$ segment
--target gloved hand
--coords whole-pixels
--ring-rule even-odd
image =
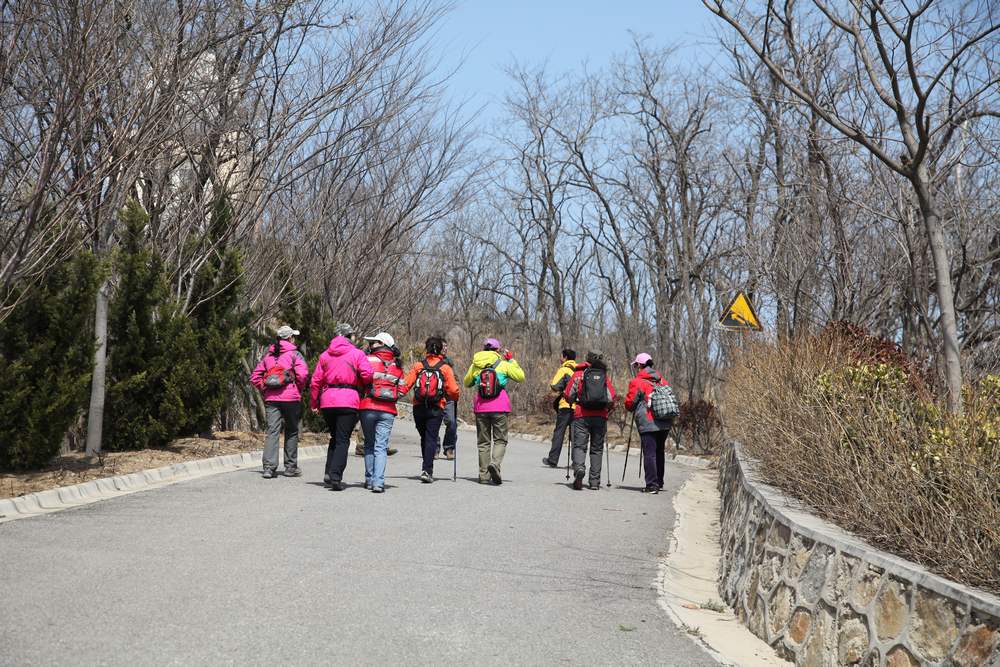
[[[502,355],[503,359],[508,361],[512,360],[514,356],[513,352],[508,349],[504,349]]]

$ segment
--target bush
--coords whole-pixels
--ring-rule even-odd
[[[716,406],[708,401],[700,399],[681,403],[676,424],[677,434],[681,440],[692,445],[702,453],[718,453],[723,440],[722,425]]]
[[[43,466],[59,451],[64,435],[85,406],[91,377],[95,341],[92,337],[95,295],[100,279],[99,265],[90,253],[81,253],[54,271],[22,300],[0,325],[0,375],[5,383],[0,398],[0,468],[28,469]]]
[[[817,513],[885,548],[963,583],[1000,591],[1000,492],[1000,380],[991,376],[966,389],[966,412],[953,417],[926,396],[925,385],[915,365],[885,356],[860,357],[852,339],[827,335],[780,346],[757,345],[746,349],[731,367],[724,397],[727,428],[761,464],[761,471],[770,482],[808,503]]]
[[[103,448],[114,451],[164,446],[179,434],[184,418],[185,401],[177,381],[179,375],[191,373],[189,355],[197,346],[189,324],[177,308],[168,306],[168,295],[161,258],[144,243],[148,216],[136,202],[131,202],[122,213],[121,246],[115,258],[115,269],[120,281],[109,310],[109,342],[108,379],[103,438]]]

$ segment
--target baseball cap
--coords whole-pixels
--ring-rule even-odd
[[[639,353],[632,362],[632,365],[639,366],[643,366],[647,363],[653,359],[649,354],[645,353]]]
[[[287,325],[283,325],[278,329],[276,333],[279,338],[283,339],[287,339],[293,336],[296,336],[300,334],[300,331],[294,329]]]
[[[341,323],[336,325],[334,333],[335,333],[335,336],[340,336],[347,337],[351,336],[355,334],[353,327],[349,324],[345,323]]]
[[[390,348],[395,345],[395,339],[388,333],[384,332],[380,332],[372,336],[365,337],[364,340],[378,342]]]
[[[495,350],[500,350],[502,346],[499,340],[492,338],[488,338],[483,341],[484,348]]]

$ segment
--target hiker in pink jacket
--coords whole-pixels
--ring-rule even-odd
[[[279,434],[284,430],[284,475],[290,477],[301,476],[301,471],[297,464],[297,451],[302,408],[301,395],[308,377],[308,367],[303,357],[294,344],[294,337],[300,333],[285,324],[277,330],[277,341],[271,345],[250,376],[250,383],[263,394],[267,423],[267,430],[263,455],[263,477],[272,479],[277,476]]]
[[[337,324],[335,335],[326,351],[321,354],[314,370],[311,382],[311,410],[322,413],[330,433],[324,481],[329,483],[332,489],[338,491],[343,490],[343,473],[346,467],[350,438],[358,419],[358,413],[362,393],[373,377],[373,369],[363,352],[354,345],[355,333],[350,324]]]

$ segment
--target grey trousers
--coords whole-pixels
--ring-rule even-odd
[[[299,424],[301,416],[302,404],[298,401],[273,401],[265,403],[267,423],[267,430],[263,455],[263,469],[276,470],[278,465],[278,444],[282,431],[284,432],[284,461],[285,469],[297,469],[297,455],[299,435]]]
[[[479,480],[484,481],[489,480],[488,467],[491,463],[501,469],[508,441],[508,435],[509,417],[508,413],[477,413],[476,418],[478,451],[479,455]]]
[[[582,417],[574,419],[572,423],[572,462],[574,471],[579,470],[586,470],[586,457],[589,443],[590,466],[589,477],[589,482],[599,484],[602,472],[602,460],[607,430],[607,417]]]

